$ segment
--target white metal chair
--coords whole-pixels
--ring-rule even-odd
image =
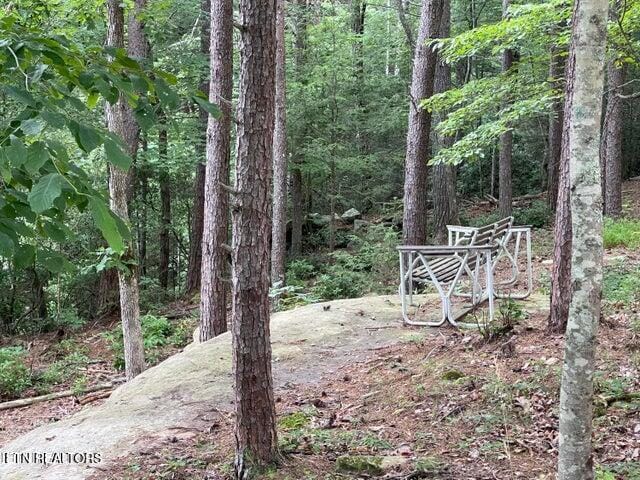
[[[399,246],[400,274],[400,292],[404,322],[410,325],[433,326],[441,326],[447,321],[453,325],[458,326],[457,320],[469,312],[466,309],[454,316],[452,305],[452,296],[466,296],[471,298],[473,308],[485,300],[489,301],[489,319],[493,319],[494,309],[493,266],[505,237],[509,235],[512,219],[510,217],[493,224],[463,232],[456,233],[455,245],[437,246]],[[412,320],[408,314],[408,305],[412,304],[414,283],[432,283],[438,292],[442,303],[442,318],[436,322]],[[471,293],[460,295],[457,291],[460,279],[466,275],[471,283]],[[480,269],[485,266],[486,279],[484,289],[480,281]]]
[[[517,283],[521,273],[521,269],[519,261],[522,255],[522,243],[525,243],[524,253],[526,258],[525,268],[526,280],[526,290],[519,292],[510,292],[507,294],[503,294],[496,288],[495,294],[497,298],[525,299],[532,293],[533,289],[532,255],[531,232],[531,226],[510,226],[508,232],[500,238],[497,238],[500,247],[497,254],[493,260],[492,270],[495,272],[498,263],[505,257],[509,263],[512,272],[510,278],[498,282],[494,282],[495,287],[511,287]],[[469,235],[479,228],[453,225],[448,225],[448,241],[449,245],[454,245],[459,239]],[[504,222],[505,219],[497,223]]]

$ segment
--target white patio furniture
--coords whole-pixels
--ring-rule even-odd
[[[526,226],[511,226],[507,234],[503,237],[498,254],[493,260],[493,267],[494,274],[499,262],[504,258],[508,261],[512,272],[511,277],[505,280],[494,282],[495,294],[497,298],[525,299],[532,293],[533,289],[532,254],[531,231],[531,226]],[[473,227],[451,225],[447,225],[448,233],[448,241],[449,245],[454,245],[462,238],[469,235],[479,228]],[[526,276],[526,287],[524,291],[516,292],[510,290],[505,294],[500,291],[498,287],[511,287],[517,283],[522,272],[520,262],[523,255],[525,256],[524,272]],[[522,250],[522,244],[524,241],[524,250]]]
[[[470,298],[472,309],[487,299],[489,304],[489,321],[493,318],[495,293],[493,283],[494,266],[506,244],[512,228],[513,219],[509,217],[492,224],[477,228],[450,231],[450,245],[442,246],[399,246],[400,274],[400,292],[404,322],[410,325],[433,326],[442,326],[446,321],[455,326],[459,325],[457,320],[468,313],[469,308],[454,315],[452,304],[452,297],[459,296]],[[408,306],[412,304],[414,283],[423,284],[430,283],[434,285],[440,297],[442,306],[442,318],[438,321],[419,321],[409,318]],[[467,277],[471,285],[471,293],[459,292],[460,281],[463,277]],[[481,280],[481,270],[483,266],[485,271],[485,282],[483,287]]]

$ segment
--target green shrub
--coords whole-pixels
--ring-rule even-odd
[[[175,331],[175,326],[164,317],[159,317],[149,314],[141,317],[141,324],[146,360],[150,363],[156,363],[159,357],[159,349],[164,346],[173,343],[170,340]],[[124,358],[124,350],[122,329],[118,326],[111,331],[103,334],[110,344],[111,349],[114,354],[114,367],[121,370],[125,368]]]
[[[18,397],[22,392],[31,386],[31,377],[29,369],[26,365],[24,359],[24,350],[19,347],[6,347],[0,349],[0,396],[12,398]]]
[[[353,298],[361,296],[364,292],[365,288],[365,276],[360,273],[337,269],[333,269],[332,273],[324,274],[319,277],[311,292],[322,300],[330,300],[342,298]]]
[[[519,208],[514,210],[514,223],[517,225],[530,225],[536,228],[541,228],[547,226],[550,222],[552,218],[552,211],[546,202],[539,200],[535,200],[527,207]]]
[[[294,285],[299,286],[304,284],[304,282],[312,278],[317,273],[315,267],[309,261],[302,259],[290,261],[287,267],[286,275],[287,285]]]
[[[606,218],[604,225],[604,248],[624,247],[632,249],[636,249],[640,248],[640,221],[628,219],[616,219]]]

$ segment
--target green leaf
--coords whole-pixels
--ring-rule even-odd
[[[51,173],[40,178],[37,184],[32,189],[28,196],[28,200],[31,207],[36,213],[41,213],[47,210],[53,206],[53,202],[62,194],[62,186],[67,182],[59,173]]]
[[[74,265],[68,261],[65,257],[58,253],[50,250],[37,250],[37,258],[44,266],[48,270],[53,273],[73,272],[75,269]]]
[[[218,119],[221,115],[221,111],[218,106],[210,102],[204,98],[197,95],[190,97],[204,110],[214,117]]]
[[[179,102],[179,98],[175,91],[169,87],[169,85],[161,78],[157,78],[155,82],[157,94],[159,98],[161,103],[171,109],[176,108]]]
[[[105,153],[108,161],[122,170],[127,171],[130,167],[132,163],[131,157],[122,151],[121,147],[113,140],[109,138],[105,138],[104,143]]]
[[[103,236],[113,250],[119,253],[124,251],[124,243],[115,220],[103,200],[92,196],[89,200],[91,212],[94,219]]]
[[[5,148],[5,153],[9,161],[13,167],[18,167],[22,165],[27,159],[27,150],[21,140],[13,136],[12,137],[10,146]]]
[[[64,116],[56,112],[44,110],[41,112],[41,116],[52,128],[59,129],[63,128],[65,124]]]
[[[57,242],[61,243],[66,241],[67,237],[64,231],[52,222],[44,222],[43,227],[44,231],[49,238]]]
[[[14,250],[14,243],[12,239],[4,232],[0,232],[0,256],[7,258],[12,257]]]
[[[29,146],[27,156],[27,160],[25,163],[25,167],[28,172],[33,175],[37,174],[40,168],[45,164],[49,157],[49,155],[45,145],[43,142],[38,141]]]
[[[96,129],[83,125],[71,120],[68,124],[69,129],[74,136],[76,142],[81,149],[87,153],[89,153],[102,144],[103,138]]]
[[[12,181],[12,175],[11,166],[8,157],[6,153],[7,148],[0,148],[0,174],[4,182],[8,184]]]
[[[87,105],[90,109],[93,109],[97,104],[100,97],[100,94],[97,92],[91,92],[88,96],[86,101]]]
[[[15,100],[19,102],[35,108],[37,105],[36,101],[32,94],[27,91],[23,89],[10,86],[5,86],[3,89],[7,95],[11,97]]]
[[[16,250],[14,254],[14,266],[19,269],[23,269],[28,267],[32,265],[34,261],[35,257],[35,248],[31,245],[26,244],[24,245],[20,245]]]
[[[21,129],[25,135],[36,135],[40,133],[45,127],[45,123],[40,119],[36,118],[33,118],[22,121],[21,125]]]

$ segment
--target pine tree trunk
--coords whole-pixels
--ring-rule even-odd
[[[302,232],[304,217],[304,205],[303,184],[302,173],[299,167],[299,163],[295,162],[291,172],[291,197],[292,209],[291,242],[290,253],[292,258],[300,256],[302,252]]]
[[[161,205],[160,224],[159,243],[160,245],[158,278],[160,287],[166,290],[168,288],[169,272],[169,268],[171,256],[171,189],[169,176],[165,169],[160,172],[159,184],[160,182],[160,201]],[[158,139],[158,147],[160,163],[164,169],[167,161],[168,139],[164,115],[163,113],[158,115],[161,121]]]
[[[550,311],[548,327],[551,332],[564,333],[566,328],[569,311],[570,297],[566,292],[570,292],[571,282],[571,267],[572,225],[570,203],[569,154],[569,123],[575,85],[575,51],[571,48],[566,68],[565,91],[563,127],[561,145],[560,159],[558,169],[558,189],[555,214],[553,264],[551,278]]]
[[[564,115],[563,100],[559,99],[554,101],[553,110],[549,120],[548,141],[549,145],[548,149],[547,168],[547,188],[548,202],[551,209],[555,211],[557,202],[559,181],[560,168],[562,145],[563,119]],[[565,66],[563,51],[554,45],[551,50],[551,58],[550,62],[549,75],[554,89],[559,90],[563,81]]]
[[[613,61],[610,61],[607,68],[608,76],[608,91],[604,133],[604,162],[603,188],[604,196],[604,214],[611,217],[619,217],[622,212],[622,139],[623,117],[623,103],[620,97],[624,83],[624,67],[616,66]]]
[[[291,191],[291,244],[290,251],[291,257],[298,257],[302,252],[302,234],[304,219],[304,205],[303,180],[301,166],[303,159],[296,155],[293,159],[292,163],[290,193]],[[303,69],[305,61],[307,30],[307,0],[298,0],[297,3],[295,23],[295,60],[296,76],[300,82],[303,78],[304,74]]]
[[[204,192],[206,165],[200,162],[196,167],[196,171],[193,190],[194,194],[190,232],[190,242],[185,292],[189,296],[199,291],[201,280],[202,250],[202,242],[204,223]],[[205,133],[206,129],[207,120],[201,123],[201,127]],[[202,157],[206,156],[206,147],[204,147]],[[205,118],[208,116],[205,111]]]
[[[139,310],[139,295],[135,251],[130,241],[122,258],[128,261],[132,261],[127,270],[122,269],[118,271],[120,295],[120,304],[124,344],[125,371],[127,379],[132,379],[145,369],[144,353]],[[137,150],[139,131],[134,119],[132,112],[124,98],[120,97],[117,103],[113,105],[106,103],[105,110],[108,129],[123,138],[129,154],[134,157]],[[111,208],[125,223],[129,223],[128,201],[130,194],[132,173],[124,171],[114,165],[110,165],[109,191]],[[124,48],[124,15],[120,0],[107,0],[108,22],[107,45],[113,47]],[[137,1],[136,8],[140,5]],[[142,8],[145,2],[141,2]]]
[[[456,166],[443,164],[436,164],[432,171],[433,181],[432,194],[433,198],[434,240],[436,244],[446,243],[448,235],[446,225],[459,223],[458,214],[456,188]],[[436,67],[434,93],[441,93],[451,89],[451,68],[449,64],[443,61],[439,61]],[[444,0],[443,12],[440,27],[439,38],[446,38],[450,37],[450,22],[451,17],[449,0]],[[434,132],[433,154],[437,154],[437,149],[450,147],[454,141],[454,137],[441,136]],[[446,118],[434,118],[435,125]]]
[[[437,59],[437,55],[431,46],[425,45],[430,39],[437,38],[443,9],[443,0],[423,0],[414,58],[410,96],[410,103],[405,164],[403,225],[403,242],[407,245],[419,245],[425,243],[427,234],[427,199],[428,195],[427,172],[427,159],[429,155],[429,140],[431,124],[431,116],[429,112],[419,107],[421,101],[432,96],[434,89],[434,82]]]
[[[591,438],[592,434],[593,380],[597,326],[600,317],[601,301],[603,251],[602,240],[602,202],[599,169],[599,153],[607,26],[608,0],[576,0],[574,6],[572,44],[575,54],[574,73],[573,98],[569,116],[569,152],[570,196],[573,242],[571,262],[572,290],[568,291],[571,301],[565,340],[565,353],[560,398],[560,410],[558,480],[590,480],[594,478]]]
[[[500,135],[499,164],[499,212],[501,217],[506,217],[512,215],[512,166],[513,144],[513,132],[510,130]],[[514,64],[514,52],[509,49],[505,49],[502,55],[502,73],[508,72]],[[503,0],[502,4],[503,14],[503,18],[507,18],[509,5],[509,0]]]
[[[200,318],[200,340],[205,341],[227,331],[227,289],[225,281],[227,254],[224,247],[228,240],[228,194],[224,188],[229,183],[231,122],[231,107],[233,80],[232,54],[233,50],[233,0],[212,0],[210,16],[211,41],[210,46],[210,101],[220,106],[223,115],[218,119],[209,116],[207,135],[207,157],[204,198],[204,221],[202,251]]]
[[[235,381],[235,429],[236,449],[235,474],[238,479],[250,478],[253,474],[277,460],[276,424],[271,361],[269,281],[271,221],[271,190],[275,107],[276,23],[276,0],[240,0],[240,71],[238,109],[236,178],[232,209],[233,224],[232,269],[233,300],[232,307],[233,366]]]
[[[204,160],[206,156],[206,135],[208,120],[208,114],[204,109],[200,109],[200,127],[203,134],[198,146],[199,162],[196,167],[193,198],[192,215],[190,229],[190,244],[185,292],[189,296],[200,290],[202,255],[202,242],[204,223],[204,192],[206,169]],[[201,0],[201,14],[203,18],[200,35],[201,53],[208,59],[209,55],[210,35],[210,0]],[[208,73],[201,83],[200,88],[202,92],[209,92]]]
[[[274,140],[273,151],[273,224],[271,245],[271,282],[284,284],[286,263],[287,191],[287,155],[286,132],[286,74],[285,51],[285,0],[276,0],[277,9],[276,16],[276,83]]]

